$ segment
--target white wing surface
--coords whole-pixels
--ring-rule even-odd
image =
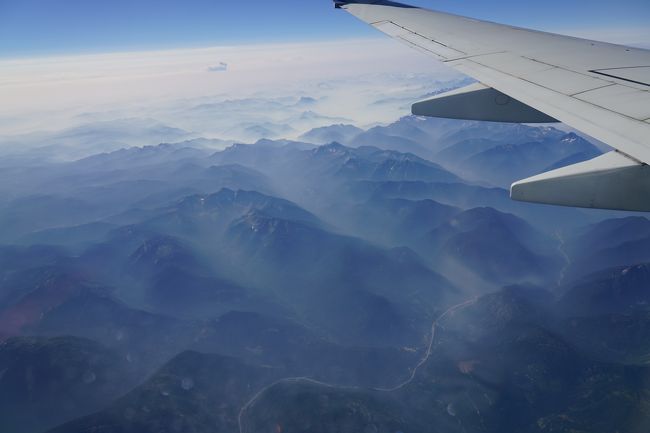
[[[518,182],[513,186],[512,195],[515,199],[573,206],[650,211],[650,172],[645,165],[650,163],[650,51],[641,49],[535,31],[438,12],[387,1],[358,0],[354,1],[335,1],[336,7],[343,9],[392,37],[437,59],[480,82],[465,89],[457,90],[414,105],[413,114],[442,117],[527,123],[561,121],[615,148],[619,155],[591,164],[566,168]],[[558,186],[569,185],[575,177],[581,179],[571,191],[573,198],[564,191],[558,191]],[[607,179],[607,189],[603,192],[603,182],[589,182],[584,179],[598,179],[601,174]],[[620,164],[620,158],[629,160],[624,164]]]

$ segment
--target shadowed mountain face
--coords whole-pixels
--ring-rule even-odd
[[[234,221],[253,211],[259,211],[271,216],[298,221],[317,226],[321,224],[317,217],[293,203],[276,197],[269,196],[253,191],[223,189],[213,194],[187,197],[167,209],[162,210],[158,216],[144,222],[144,226],[165,233],[177,233],[182,236],[219,236]]]
[[[270,389],[251,409],[248,431],[264,431],[269,425],[281,425],[283,431],[327,431],[331,428],[352,432],[364,426],[371,426],[374,431],[428,431],[428,426],[436,426],[434,431],[475,432],[528,431],[534,432],[573,431],[607,432],[622,428],[626,431],[641,432],[648,427],[650,421],[646,412],[650,399],[647,389],[650,372],[646,367],[625,366],[594,361],[583,355],[559,336],[544,329],[540,323],[552,323],[552,318],[545,313],[550,298],[518,289],[487,296],[447,317],[436,339],[435,352],[406,387],[396,391],[366,390],[337,390],[313,383],[282,383]]]
[[[282,372],[271,368],[249,366],[235,359],[214,355],[205,355],[194,352],[185,352],[179,355],[142,385],[118,400],[110,407],[104,411],[69,423],[49,431],[53,433],[102,431],[109,432],[166,432],[189,431],[197,432],[218,431],[237,431],[239,410],[256,389],[260,389],[282,375]]]
[[[518,180],[555,168],[591,159],[601,154],[599,150],[589,142],[573,133],[568,134],[558,137],[557,130],[549,130],[541,134],[535,141],[517,142],[518,137],[514,138],[514,142],[506,144],[488,139],[468,139],[443,150],[439,155],[447,164],[472,179],[486,180],[493,184],[505,187]]]
[[[590,219],[590,215],[581,210],[570,208],[563,208],[512,201],[509,197],[509,192],[504,189],[457,182],[390,181],[381,182],[375,181],[358,181],[348,183],[345,187],[347,192],[357,200],[367,200],[371,198],[404,198],[414,200],[421,200],[430,199],[443,204],[464,209],[470,209],[476,207],[491,207],[501,211],[514,214],[528,221],[540,230],[555,234],[560,229],[568,229],[573,230],[584,227],[585,221]]]
[[[382,345],[390,341],[416,342],[417,328],[425,327],[436,304],[443,305],[453,294],[452,285],[427,267],[415,254],[407,250],[382,250],[357,239],[332,234],[302,223],[269,217],[260,213],[251,213],[234,223],[226,234],[227,250],[234,264],[243,270],[255,269],[257,274],[252,276],[251,284],[260,285],[264,282],[279,296],[298,309],[304,309],[311,321],[318,326],[327,328],[345,341],[360,344],[364,341],[372,345]],[[414,331],[413,339],[402,339]],[[334,315],[339,319],[333,323],[329,318]]]
[[[276,144],[267,142],[261,142],[254,145],[236,145],[212,156],[211,160],[258,167],[268,175],[280,177],[283,188],[297,189],[288,178],[295,176],[294,181],[300,179],[302,188],[315,187],[314,182],[320,184],[323,179],[338,183],[346,180],[369,179],[384,181],[393,180],[413,180],[450,182],[457,181],[458,177],[435,163],[410,153],[404,153],[372,146],[350,147],[334,142],[313,149],[291,142],[280,142]]]
[[[418,353],[403,349],[360,347],[338,345],[316,335],[313,330],[308,329],[291,320],[281,319],[250,313],[233,311],[206,325],[203,329],[200,337],[193,347],[202,352],[217,352],[238,357],[251,364],[270,366],[292,372],[299,376],[307,376],[332,383],[390,387],[406,379],[409,367],[417,361]]]
[[[38,432],[69,419],[91,413],[100,409],[136,384],[135,376],[128,361],[117,353],[91,341],[68,337],[47,339],[39,338],[12,338],[0,344],[0,423],[3,431],[22,432]]]
[[[306,132],[299,141],[262,139],[251,145],[185,136],[185,131],[149,126],[183,142],[122,149],[69,162],[52,162],[50,148],[11,161],[28,161],[0,172],[0,431],[17,432],[312,432],[614,432],[645,433],[650,430],[649,363],[650,337],[648,276],[650,225],[645,217],[511,202],[506,186],[511,179],[594,156],[600,151],[579,136],[550,128],[408,117],[366,130],[341,122]],[[269,138],[325,117],[311,111],[316,100],[305,98],[294,103],[294,119],[232,125],[233,130]],[[120,123],[70,131],[72,141],[95,138],[103,126],[111,143],[137,139],[136,132],[112,133]],[[214,116],[217,109],[243,110],[242,101],[197,107],[196,115]],[[264,104],[270,111],[283,104]]]
[[[568,277],[577,278],[609,267],[634,265],[650,261],[650,220],[644,217],[629,217],[607,220],[588,227],[573,238],[567,236],[567,252],[571,259],[571,265],[568,270]]]
[[[7,283],[7,290],[2,300],[2,305],[0,309],[0,339],[20,335],[39,321],[44,312],[56,307],[70,298],[86,291],[95,290],[102,291],[107,290],[89,283],[82,276],[61,271],[55,267],[44,267],[22,272],[12,276]]]
[[[499,285],[526,282],[538,284],[548,284],[554,282],[561,266],[560,260],[555,255],[553,240],[538,232],[526,222],[510,214],[505,214],[490,208],[475,208],[454,216],[421,238],[420,249],[456,272],[464,268],[463,274],[474,274],[485,281]]]
[[[577,255],[590,251],[597,251],[614,247],[623,243],[636,241],[650,236],[650,220],[644,217],[629,217],[606,220],[588,227],[583,230],[574,237],[575,240],[571,246],[570,251]]]
[[[589,315],[609,313],[627,313],[637,310],[644,311],[650,304],[650,264],[645,264],[630,266],[618,267],[599,272],[585,277],[568,290],[563,297],[563,301],[567,309],[571,309],[572,314],[581,315]]]
[[[0,223],[3,227],[3,239],[10,239],[12,234],[24,234],[45,229],[49,227],[65,224],[76,225],[89,220],[93,220],[101,215],[100,210],[90,204],[77,199],[55,197],[40,195],[34,195],[21,199],[15,200],[7,205],[8,209],[0,217]]]
[[[562,324],[563,332],[569,341],[596,359],[612,363],[620,363],[628,365],[648,365],[650,361],[650,342],[647,336],[650,328],[650,313],[642,310],[628,313],[612,314],[603,313],[599,315],[584,317],[572,317]]]
[[[354,148],[347,147],[336,143],[331,143],[320,147],[302,156],[311,167],[309,171],[316,168],[321,176],[332,176],[339,181],[347,179],[368,179],[380,181],[389,181],[393,180],[404,181],[429,181],[452,182],[458,180],[457,176],[445,170],[437,164],[421,158],[411,153],[402,153],[390,150],[384,150],[369,146]]]
[[[430,199],[420,200],[411,200],[399,198],[385,198],[377,196],[362,202],[345,211],[345,222],[350,231],[357,233],[366,238],[371,238],[388,245],[409,245],[416,246],[423,235],[439,226],[453,216],[461,212],[459,208],[443,204]]]
[[[91,292],[85,292],[71,298],[45,313],[38,323],[31,328],[30,332],[44,336],[71,335],[94,340],[122,354],[138,369],[148,371],[151,365],[161,365],[181,350],[188,347],[196,333],[199,325],[171,317],[132,308],[110,295]]]

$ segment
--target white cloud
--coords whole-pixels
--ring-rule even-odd
[[[134,52],[0,61],[0,135],[28,132],[37,129],[50,129],[68,126],[75,115],[90,112],[121,111],[148,112],[166,101],[222,96],[229,98],[241,98],[264,91],[269,96],[285,96],[291,92],[299,92],[307,86],[334,80],[345,80],[373,73],[379,74],[435,72],[445,79],[457,75],[427,56],[411,50],[388,38],[297,44],[256,45],[145,52]],[[228,59],[228,74],[212,74],[206,72],[206,65],[211,65],[215,58]],[[372,92],[393,93],[399,86],[374,88]],[[347,111],[356,105],[331,107],[337,111]],[[349,117],[341,113],[331,113],[337,117]],[[19,119],[11,122],[2,122],[6,118]]]

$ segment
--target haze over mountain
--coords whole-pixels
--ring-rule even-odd
[[[186,100],[173,127],[161,121],[96,121],[59,133],[10,139],[0,171],[0,430],[24,433],[329,431],[574,432],[648,432],[650,337],[648,277],[650,221],[644,216],[553,207],[512,202],[505,187],[511,179],[599,154],[600,150],[583,137],[554,128],[403,117],[382,125],[367,125],[327,111],[328,98],[320,92],[289,97]],[[429,93],[412,77],[405,81],[411,94]],[[199,125],[222,112],[212,130],[177,125]],[[331,89],[345,89],[350,83],[330,82]],[[374,95],[374,107],[391,95]]]

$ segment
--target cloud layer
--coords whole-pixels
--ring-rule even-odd
[[[163,101],[224,95],[235,98],[253,95],[259,92],[275,93],[277,97],[325,80],[349,79],[371,73],[405,73],[440,72],[442,77],[458,76],[438,63],[387,38],[319,43],[270,45],[252,45],[180,50],[122,53],[0,61],[0,99],[4,102],[0,108],[0,135],[29,132],[35,129],[46,129],[64,126],[69,115],[97,111],[136,109],[150,110]],[[227,74],[214,74],[210,71],[229,69]],[[214,58],[219,58],[221,63],[214,65]],[[393,89],[385,89],[387,94]]]

